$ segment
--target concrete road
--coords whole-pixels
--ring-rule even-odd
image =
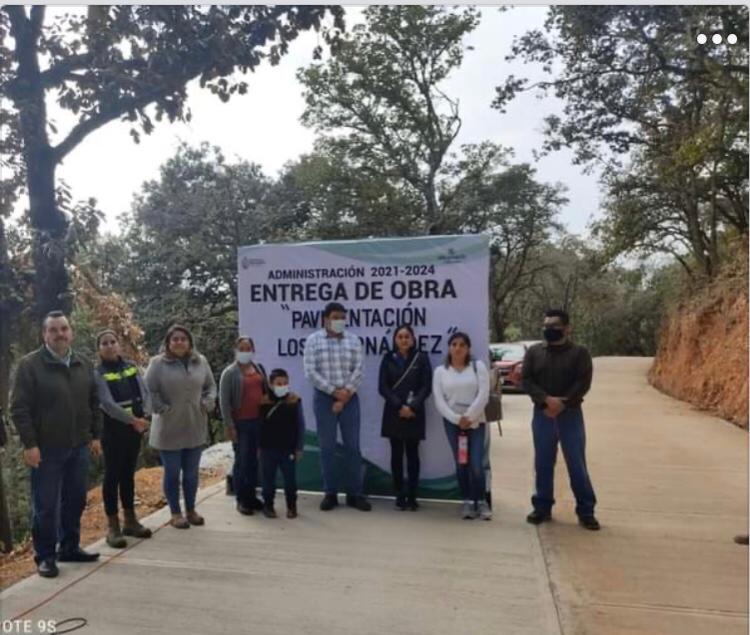
[[[645,382],[650,359],[608,358],[595,360],[595,386],[585,405],[589,467],[599,503],[596,513],[604,529],[597,533],[584,532],[575,526],[574,504],[561,456],[556,476],[555,522],[541,526],[539,532],[564,633],[579,635],[665,635],[748,634],[748,548],[734,544],[733,535],[748,532],[748,433],[727,422],[696,411],[691,405],[671,399],[654,390]],[[508,401],[512,422],[523,420],[527,404]]]
[[[301,518],[294,520],[239,516],[219,485],[200,493],[207,526],[181,531],[164,526],[150,539],[119,553],[99,544],[104,557],[99,565],[61,565],[61,575],[57,580],[27,579],[0,594],[3,621],[19,618],[37,634],[40,621],[82,617],[89,623],[77,632],[101,635],[129,634],[308,633],[523,635],[747,633],[747,549],[734,544],[731,536],[747,530],[747,437],[744,432],[657,393],[644,382],[648,360],[597,359],[595,386],[586,405],[590,466],[604,529],[596,534],[577,527],[562,460],[557,481],[555,521],[538,529],[524,523],[533,480],[528,398],[522,395],[506,397],[505,437],[493,440],[493,481],[495,521],[459,521],[455,504],[426,503],[419,513],[393,511],[390,501],[378,501],[369,515],[342,507],[328,514],[317,511],[318,496],[305,494],[300,501]],[[168,518],[165,509],[147,519],[150,526],[158,529]]]

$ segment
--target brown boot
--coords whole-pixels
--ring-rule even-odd
[[[189,510],[186,514],[187,521],[192,525],[200,526],[205,524],[204,518],[198,514],[195,510]]]
[[[186,529],[190,528],[190,524],[187,520],[180,512],[176,514],[172,514],[169,522],[171,526],[180,529]]]
[[[151,530],[140,524],[137,519],[133,509],[124,509],[124,520],[122,533],[127,536],[132,536],[138,538],[150,538],[152,534]]]
[[[108,532],[106,538],[106,543],[111,547],[117,549],[125,548],[128,544],[121,531],[118,515],[107,515],[108,527]]]

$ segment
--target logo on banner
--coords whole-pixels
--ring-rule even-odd
[[[242,258],[241,263],[242,268],[246,270],[247,269],[252,266],[259,266],[265,264],[265,260],[257,258],[250,258],[246,256]]]
[[[466,259],[466,253],[457,253],[454,248],[449,248],[447,254],[440,255],[436,258],[441,262],[449,264],[460,262]]]

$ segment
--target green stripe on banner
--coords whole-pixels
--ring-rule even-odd
[[[301,243],[302,246],[312,247],[321,251],[359,261],[378,264],[416,264],[437,265],[472,260],[486,256],[489,246],[489,237],[482,235],[460,235],[411,238],[380,239],[371,242],[366,240],[348,241],[334,241]]]
[[[304,453],[302,458],[297,465],[297,483],[300,490],[323,491],[320,467],[320,453],[316,434],[306,430]],[[454,473],[448,476],[434,479],[421,479],[417,494],[420,498],[455,500],[460,499],[460,494]],[[394,492],[391,474],[363,458],[365,469],[364,489],[366,494],[392,496]],[[340,491],[344,492],[345,474],[343,448],[337,445],[335,457],[335,467]],[[279,475],[277,479],[277,486],[283,489],[283,481]]]

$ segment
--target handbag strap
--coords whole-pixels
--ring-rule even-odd
[[[270,418],[280,406],[284,403],[284,399],[282,399],[272,406],[270,410],[266,413],[265,418],[266,420],[270,419]]]
[[[418,357],[421,354],[418,352],[416,352],[411,362],[405,371],[392,387],[391,389],[394,390],[399,386],[414,366]]]

